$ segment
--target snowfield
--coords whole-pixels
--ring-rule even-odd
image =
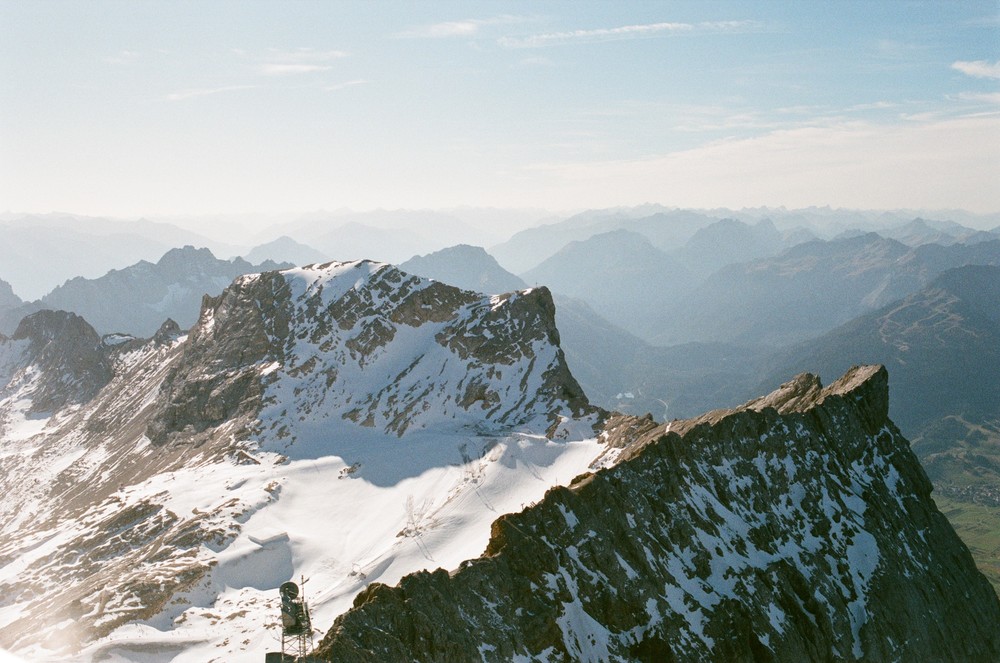
[[[462,561],[481,555],[488,541],[491,523],[502,514],[518,511],[540,499],[550,486],[566,483],[584,471],[605,447],[594,439],[554,442],[538,436],[517,435],[499,439],[423,435],[400,439],[367,440],[350,455],[351,464],[338,455],[298,459],[282,463],[276,454],[260,453],[258,465],[216,465],[163,475],[124,490],[121,499],[134,503],[153,498],[178,515],[213,510],[228,503],[242,505],[231,515],[242,522],[242,533],[221,551],[204,550],[217,563],[207,580],[171,609],[146,622],[124,625],[72,658],[52,654],[40,646],[22,652],[37,661],[208,661],[259,662],[266,651],[277,650],[279,603],[277,588],[284,581],[306,579],[304,590],[319,638],[367,584],[376,581],[394,585],[403,576],[419,569],[456,568]],[[415,476],[401,477],[407,468],[427,466],[431,457],[442,461]],[[236,513],[248,504],[253,505],[247,513]]]
[[[57,594],[61,583],[77,583],[98,558],[105,573],[127,558],[132,566],[112,575],[130,590],[109,585],[76,601],[78,618],[110,632],[94,641],[70,618],[47,624],[14,651],[33,661],[260,662],[265,652],[279,649],[279,585],[289,580],[304,584],[317,642],[363,587],[375,581],[393,585],[403,576],[421,569],[452,568],[484,552],[494,519],[539,501],[548,489],[587,471],[607,447],[594,437],[595,415],[574,416],[565,403],[538,397],[564,364],[560,349],[510,311],[533,302],[530,291],[494,297],[443,292],[437,283],[408,276],[390,266],[364,261],[294,269],[280,274],[288,285],[290,320],[287,339],[267,339],[282,350],[243,367],[219,367],[220,381],[236,370],[252,371],[265,387],[250,439],[236,440],[237,426],[228,420],[208,430],[209,443],[224,446],[225,453],[200,453],[175,444],[151,441],[144,425],[164,398],[164,386],[195,343],[208,348],[228,330],[226,300],[204,310],[197,326],[167,346],[115,344],[116,375],[95,400],[57,413],[29,414],[35,366],[24,361],[24,342],[0,344],[0,420],[3,426],[0,457],[8,474],[3,487],[17,491],[0,526],[9,543],[0,543],[0,587],[17,588],[29,571],[36,592]],[[136,620],[144,587],[167,586],[195,567],[211,569],[151,616]],[[61,517],[45,491],[68,475],[92,501],[76,519]],[[39,610],[28,595],[18,594],[0,606],[0,631]],[[492,363],[463,343],[501,340],[515,336],[518,350]],[[258,275],[236,280],[233,291],[259,306]],[[188,548],[178,545],[188,531],[216,533]],[[337,305],[353,324],[330,324],[324,312]],[[97,427],[109,411],[117,418],[109,429]],[[130,538],[152,531],[136,545]],[[389,312],[411,306],[393,319]]]

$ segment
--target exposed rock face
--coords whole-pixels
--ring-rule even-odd
[[[410,575],[395,588],[374,584],[357,597],[354,609],[338,618],[316,653],[329,661],[433,660],[670,661],[936,660],[991,661],[1000,659],[1000,603],[965,547],[932,503],[929,483],[903,437],[888,418],[887,374],[881,366],[856,368],[824,390],[812,376],[799,377],[772,394],[733,411],[717,412],[643,433],[611,468],[577,478],[569,488],[554,488],[540,504],[496,521],[486,553],[450,574],[441,570]]]
[[[274,271],[239,281],[217,297],[205,297],[202,306],[202,317],[190,333],[183,357],[168,376],[160,390],[159,410],[146,432],[153,443],[163,443],[168,439],[195,434],[233,419],[247,421],[260,411],[263,388],[260,370],[263,361],[281,359],[280,340],[288,334],[289,289],[283,278]],[[250,432],[244,428],[239,437],[246,438]]]
[[[0,386],[0,394],[20,391],[31,400],[30,413],[51,412],[72,403],[81,403],[90,400],[111,378],[112,372],[107,353],[94,329],[82,317],[63,311],[41,311],[24,318],[11,338],[4,343],[5,348],[0,355],[6,355],[7,370],[0,369],[0,379],[6,378]]]
[[[254,543],[242,527],[262,510],[275,509],[288,476],[309,465],[308,481],[334,483],[347,494],[355,481],[379,496],[406,483],[367,515],[361,503],[347,515],[353,525],[398,510],[371,562],[358,554],[319,571],[348,586],[393,569],[393,580],[428,563],[418,550],[447,550],[449,532],[474,533],[485,541],[495,504],[509,513],[498,498],[477,510],[453,505],[464,500],[481,504],[495,474],[505,487],[523,451],[550,465],[568,448],[579,457],[571,466],[582,469],[591,461],[576,448],[599,449],[592,439],[597,415],[568,371],[558,341],[551,296],[543,289],[490,297],[412,276],[388,265],[361,261],[242,276],[216,297],[205,297],[199,321],[185,335],[175,321],[167,319],[149,342],[118,334],[102,338],[77,315],[45,311],[26,318],[12,340],[0,337],[0,533],[0,648],[34,653],[33,646],[68,655],[90,646],[93,660],[144,655],[121,644],[114,629],[140,621],[192,661],[257,661],[260,647],[239,632],[270,641],[265,593],[292,576],[292,551],[307,534],[293,530],[272,548]],[[398,465],[417,474],[438,473],[426,500],[409,479],[383,470]],[[360,439],[374,449],[357,465],[346,465],[344,445]],[[220,629],[195,626],[172,641],[185,619],[214,619],[222,612],[228,617]],[[544,466],[528,475],[538,493],[557,481]],[[585,436],[552,442],[541,433],[564,434],[576,423]],[[458,515],[438,537],[436,514],[446,521],[453,507]],[[323,519],[323,513],[309,527],[340,527]],[[205,645],[205,632],[222,633]]]
[[[534,423],[553,434],[561,420],[593,411],[565,364],[554,319],[554,304],[546,288],[489,297],[412,276],[389,265],[362,261],[353,263],[337,263],[243,277],[217,298],[205,299],[201,321],[192,329],[184,359],[163,386],[163,407],[148,429],[153,442],[164,442],[170,435],[195,433],[225,421],[261,413],[275,436],[295,438],[280,412],[344,420],[400,436],[410,429],[448,420],[477,430]]]

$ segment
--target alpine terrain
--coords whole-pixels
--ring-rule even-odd
[[[632,420],[633,431],[648,430],[626,442],[616,466],[577,477],[568,487],[553,488],[537,506],[497,519],[484,554],[452,571],[421,572],[405,577],[395,589],[374,583],[358,596],[351,611],[339,617],[317,651],[324,659],[337,662],[387,660],[705,661],[912,660],[993,661],[1000,655],[1000,604],[985,578],[976,572],[972,557],[930,499],[931,486],[906,441],[888,418],[888,375],[883,367],[856,367],[824,390],[816,377],[804,374],[769,395],[738,408],[653,428]]]
[[[549,487],[585,471],[604,449],[593,428],[599,419],[565,366],[553,320],[553,303],[545,288],[488,297],[415,277],[387,265],[361,261],[240,277],[218,297],[206,298],[199,321],[185,334],[169,320],[150,341],[100,336],[73,314],[41,312],[27,318],[12,337],[0,339],[0,421],[2,426],[0,546],[0,646],[37,660],[257,661],[276,644],[268,625],[278,617],[275,587],[291,578],[309,577],[305,587],[316,624],[329,624],[370,581],[391,583],[419,568],[453,567],[483,551],[493,519],[539,499]]]
[[[856,367],[825,390],[813,376],[802,376],[739,409],[659,425],[650,418],[611,414],[591,405],[564,360],[552,297],[545,287],[488,296],[419,277],[386,264],[357,260],[239,276],[219,296],[204,298],[199,318],[188,331],[168,319],[149,340],[97,332],[75,313],[40,311],[23,319],[11,337],[0,341],[0,647],[39,661],[257,662],[277,647],[278,587],[290,579],[302,584],[318,633],[316,654],[329,660],[705,660],[887,659],[995,660],[1000,653],[1000,608],[996,596],[930,498],[930,483],[888,415],[888,376],[882,367]]]

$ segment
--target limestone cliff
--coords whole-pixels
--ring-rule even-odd
[[[357,597],[354,609],[338,618],[315,653],[329,661],[415,660],[424,661],[613,661],[1000,660],[1000,603],[964,546],[930,499],[931,486],[904,439],[888,417],[887,375],[883,367],[859,367],[824,389],[813,376],[800,376],[768,396],[731,411],[713,412],[695,420],[674,422],[651,431],[641,424],[613,467],[579,477],[567,488],[555,488],[537,505],[497,520],[485,553],[450,573],[442,570],[412,574],[394,588],[375,583]]]

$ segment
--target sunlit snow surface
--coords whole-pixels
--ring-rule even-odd
[[[355,595],[373,580],[394,585],[403,575],[419,569],[453,568],[466,559],[479,556],[486,546],[492,520],[537,501],[553,484],[566,483],[584,470],[603,448],[594,440],[560,442],[520,435],[501,439],[426,436],[366,441],[370,449],[351,455],[351,465],[335,455],[275,464],[275,456],[262,455],[261,465],[219,465],[163,476],[126,491],[130,501],[169,492],[164,504],[177,514],[209,509],[239,496],[242,502],[260,504],[246,519],[241,536],[215,555],[218,563],[207,584],[187,598],[194,606],[165,613],[143,625],[127,625],[70,660],[151,661],[260,661],[264,651],[275,649],[277,633],[273,628],[279,614],[276,588],[285,580],[307,578],[304,589],[316,627],[325,632],[337,615],[349,608]],[[443,463],[391,484],[381,480],[386,473],[395,480],[406,466],[425,466],[436,455]],[[38,660],[67,660],[37,650],[26,653]],[[462,463],[462,446],[475,458]]]
[[[341,338],[325,347],[300,339],[283,366],[269,360],[258,367],[268,382],[258,436],[241,463],[229,459],[161,473],[133,485],[125,485],[87,514],[89,519],[40,532],[16,561],[0,568],[0,581],[13,582],[19,572],[82,535],[87,526],[126,508],[152,502],[184,520],[204,515],[224,529],[237,522],[240,532],[229,544],[202,544],[197,556],[214,566],[205,579],[149,621],[126,623],[73,657],[44,648],[62,644],[45,640],[19,653],[34,661],[260,662],[265,652],[278,649],[279,584],[305,579],[304,593],[312,612],[317,641],[367,584],[376,581],[394,585],[402,576],[420,569],[452,568],[483,553],[495,518],[537,502],[547,490],[587,470],[605,447],[592,437],[592,421],[565,421],[555,442],[543,436],[546,420],[539,406],[517,426],[476,425],[476,416],[456,407],[456,395],[473,367],[432,340],[444,323],[428,322],[417,328],[399,326],[392,342],[358,364],[347,361]],[[383,387],[386,383],[405,389],[434,387],[425,399],[434,406],[419,413],[403,436],[387,431],[376,407],[376,428],[365,428],[343,417],[347,407],[382,389],[374,403],[394,403]],[[286,271],[295,302],[318,291],[327,303],[364,284],[383,267],[368,262]],[[495,368],[491,384],[501,395],[499,413],[525,408],[521,394],[535,391],[558,350],[540,341],[532,345],[532,358]],[[146,371],[143,383],[129,394],[137,413],[155,398],[165,369],[151,369],[157,360],[139,350],[120,359],[120,370]],[[60,442],[65,448],[49,450],[46,461],[63,467],[72,462],[97,473],[108,453],[103,446],[85,450],[72,434]],[[3,442],[23,450],[44,442],[43,421],[30,422],[16,403],[6,403],[14,420]],[[290,375],[289,365],[306,363],[312,356],[336,365],[338,380],[333,384],[317,379],[320,373]],[[485,316],[503,306],[507,300],[486,297],[463,307],[459,316]],[[0,608],[0,628],[18,618],[20,608],[15,604]],[[113,597],[101,611],[91,613],[110,624],[116,616]],[[202,333],[210,333],[214,319],[202,317]],[[131,449],[139,452],[150,443],[142,436]],[[402,380],[394,379],[406,367],[418,366]],[[170,574],[167,563],[157,572]]]

